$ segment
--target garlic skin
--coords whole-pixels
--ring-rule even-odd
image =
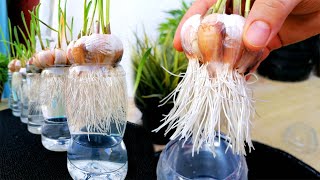
[[[66,54],[64,50],[57,48],[56,47],[53,51],[54,63],[54,65],[65,65],[69,64],[68,61],[67,55]]]
[[[66,54],[68,61],[69,64],[73,64],[75,62],[74,59],[73,55],[72,54],[72,50],[74,46],[75,42],[76,41],[71,41],[67,47]]]
[[[253,146],[250,134],[251,126],[251,120],[254,119],[255,112],[252,91],[248,86],[245,77],[246,73],[259,64],[259,57],[261,52],[252,52],[247,50],[244,45],[242,39],[242,33],[245,19],[238,15],[212,14],[201,19],[201,15],[196,15],[189,18],[182,27],[181,34],[181,41],[183,49],[189,60],[187,71],[182,76],[181,80],[174,91],[160,101],[163,103],[173,101],[174,105],[170,112],[162,120],[163,124],[153,131],[157,132],[166,126],[165,135],[172,130],[175,132],[170,136],[170,140],[177,139],[185,141],[191,137],[193,142],[192,149],[192,156],[195,152],[199,152],[204,143],[210,145],[210,149],[215,156],[216,137],[222,132],[226,134],[230,148],[236,154],[246,154],[245,146],[249,147],[249,151]],[[225,127],[223,131],[220,128]]]
[[[14,72],[15,71],[14,62],[16,60],[13,60],[9,62],[8,65],[8,69],[10,72]]]
[[[35,55],[34,64],[35,65],[39,68],[40,68],[40,69],[49,67],[53,65],[54,63],[54,56],[52,54],[50,49],[45,49],[47,50],[43,50],[39,52]]]
[[[242,39],[243,28],[245,23],[245,18],[241,16],[232,14],[231,15],[221,14],[211,14],[201,19],[200,14],[190,17],[184,24],[181,31],[181,41],[184,52],[189,57],[196,58],[202,63],[220,62],[230,65],[230,70],[237,70],[237,72],[244,75],[244,74],[252,69],[261,62],[260,58],[262,54],[262,51],[255,52],[247,50],[244,45]]]
[[[225,37],[225,28],[223,23],[219,21],[218,20],[218,15],[216,14],[212,14],[210,15],[205,17],[202,21],[200,25],[197,33],[198,37],[198,45],[203,58],[200,62],[205,63],[207,63],[211,61],[222,61],[223,49],[223,41]]]
[[[19,71],[21,67],[21,61],[17,59],[13,59],[15,60],[11,60],[8,65],[8,68],[10,72],[19,72]]]
[[[74,62],[79,64],[90,63],[106,64],[112,66],[114,66],[119,63],[122,57],[123,53],[123,46],[121,42],[115,35],[109,34],[93,34],[89,36],[84,36],[77,40],[74,45],[72,51],[72,55],[74,59]]]
[[[186,55],[189,59],[202,59],[202,56],[199,49],[198,44],[198,39],[197,32],[201,22],[201,16],[200,14],[196,14],[189,18],[184,24],[181,30],[181,41],[182,47]]]

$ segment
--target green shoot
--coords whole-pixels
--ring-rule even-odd
[[[110,26],[110,0],[106,0],[106,31],[109,35],[111,33]]]
[[[37,5],[33,10],[34,11],[29,11],[29,12],[31,16],[31,23],[34,24],[35,35],[37,35],[41,46],[41,50],[42,48],[44,51],[45,47],[44,44],[42,40],[40,27],[40,23],[38,22],[40,22],[46,25],[44,22],[39,19],[39,9],[41,4]]]
[[[29,12],[31,15],[31,17],[33,17],[35,21],[35,23],[34,21],[35,25],[37,25],[37,21],[38,21],[44,25],[51,30],[55,32],[57,32],[59,31],[55,29],[44,22],[36,16],[36,13],[35,15],[33,11],[29,11]]]
[[[222,2],[225,0],[217,0],[217,1],[214,6],[214,13],[218,13],[219,10],[222,4]]]
[[[250,11],[251,5],[251,0],[246,0],[245,9],[245,13],[244,17],[248,17]]]
[[[68,29],[70,34],[71,39],[73,39],[73,31],[74,17],[72,17],[71,20],[71,24],[69,27],[68,23],[64,23],[66,24],[66,29]],[[69,44],[69,42],[66,43]]]
[[[25,18],[23,11],[21,11],[21,18],[24,26],[27,33],[28,37],[30,37],[30,33],[28,28],[27,27],[27,26]]]
[[[82,31],[81,35],[83,36],[87,35],[88,32],[89,34],[88,29],[88,16],[91,8],[92,2],[93,1],[89,1],[88,5],[87,2],[87,0],[84,0],[84,8],[83,23]]]
[[[94,2],[94,7],[90,22],[89,29],[86,35],[90,35],[88,34],[92,31],[91,28],[93,27],[94,17],[96,12],[98,1],[96,0]]]
[[[68,42],[67,35],[67,28],[69,31],[71,39],[73,39],[73,27],[74,19],[72,16],[71,21],[71,25],[69,26],[67,22],[67,18],[66,20],[67,14],[66,14],[67,12],[66,8],[67,4],[67,1],[65,1],[64,8],[64,14],[63,12],[64,20],[64,32],[67,45],[71,42],[69,40]]]
[[[242,14],[241,11],[242,11],[241,8],[242,4],[241,0],[233,0],[233,14],[241,15]]]
[[[99,21],[101,25],[103,35],[104,34],[106,34],[104,20],[103,5],[103,0],[99,0]]]
[[[36,47],[36,42],[34,28],[32,21],[30,23],[30,32],[29,29],[26,23],[25,17],[23,11],[21,11],[21,17],[23,22],[24,28],[27,34],[27,37],[24,33],[23,31],[19,26],[18,28],[27,46],[28,52],[29,50],[31,54],[35,53]]]
[[[57,20],[58,24],[58,43],[57,47],[60,48],[61,46],[61,42],[62,38],[61,34],[62,30],[61,19],[61,7],[60,9],[61,0],[58,0],[58,22]]]
[[[217,12],[218,13],[222,14],[225,13],[226,8],[226,4],[227,0],[222,0],[222,2]]]
[[[102,33],[105,34],[109,34],[111,33],[110,28],[110,17],[109,19],[110,13],[110,0],[106,0],[105,8],[104,7],[103,0],[99,0],[98,2],[99,18],[99,22],[101,26]],[[104,8],[106,11],[107,12],[104,12]]]
[[[30,40],[28,40],[22,29],[18,26],[17,27],[24,40],[26,45],[27,45],[27,49],[28,51],[32,51],[31,46]]]
[[[12,28],[10,19],[8,17],[8,21],[9,33],[9,41],[12,42],[13,42]],[[16,56],[15,49],[12,43],[10,45],[12,57],[15,57]]]

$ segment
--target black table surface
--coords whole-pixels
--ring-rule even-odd
[[[54,179],[56,180],[71,179],[67,169],[67,161],[66,152],[52,152],[47,150],[42,146],[40,135],[35,135],[28,132],[25,124],[21,123],[19,118],[13,117],[10,110],[0,111],[0,180],[30,179],[34,180],[41,179]],[[287,179],[320,179],[320,173],[296,158],[287,153],[260,143],[254,141],[255,150],[248,154],[246,158],[249,170],[248,175],[249,179],[272,179],[276,178]],[[154,153],[150,134],[142,127],[128,122],[124,138],[128,153],[128,173],[126,179],[131,180],[149,180],[156,179],[156,164],[160,153]]]

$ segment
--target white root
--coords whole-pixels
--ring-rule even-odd
[[[126,123],[127,99],[125,78],[124,71],[121,66],[114,67],[108,67],[100,65],[85,65],[81,66],[75,66],[70,68],[67,81],[66,94],[66,110],[70,131],[74,133],[85,133],[84,130],[89,134],[98,133],[102,133],[106,135],[116,135],[123,136]]]
[[[229,65],[220,63],[200,64],[197,59],[190,59],[188,68],[183,78],[174,91],[163,100],[163,104],[173,98],[174,106],[168,115],[162,120],[163,124],[158,128],[154,130],[156,132],[167,125],[166,134],[171,130],[175,130],[174,134],[169,138],[173,140],[177,138],[182,139],[186,142],[188,138],[192,137],[193,145],[193,155],[196,150],[198,152],[204,143],[211,145],[213,154],[215,155],[214,145],[215,139],[218,135],[220,140],[221,127],[226,126],[227,130],[226,135],[229,139],[227,140],[234,153],[241,154],[246,154],[244,142],[248,143],[249,148],[253,147],[250,136],[251,119],[253,118],[254,112],[253,102],[251,90],[248,87],[244,77],[235,71],[230,70]],[[208,68],[217,70],[214,76],[209,74]]]
[[[29,114],[41,114],[42,112],[41,110],[40,97],[41,77],[41,74],[39,73],[28,73],[27,76],[28,93],[29,101]]]
[[[42,71],[41,76],[42,79],[41,84],[40,98],[42,107],[43,107],[44,116],[47,117],[63,117],[66,115],[65,110],[65,89],[67,74],[69,68],[67,67],[51,67],[53,68],[48,68]]]
[[[13,72],[12,77],[11,85],[13,94],[13,97],[14,101],[19,101],[20,99],[21,91],[22,75],[18,72]]]

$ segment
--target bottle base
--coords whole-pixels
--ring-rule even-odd
[[[48,150],[58,152],[62,152],[67,151],[70,141],[71,140],[63,137],[58,138],[60,139],[55,139],[44,137],[46,136],[41,135],[41,141],[43,146]]]
[[[37,126],[28,124],[28,131],[33,134],[39,134],[40,136],[41,132],[41,125],[39,126],[38,124]]]
[[[126,176],[128,168],[128,163],[126,162],[125,164],[115,163],[110,162],[109,164],[100,164],[99,161],[88,160],[78,161],[76,167],[75,165],[71,163],[69,159],[67,159],[67,166],[70,176],[75,180],[89,179],[92,180],[98,180],[102,179],[107,180],[124,180]],[[120,168],[114,171],[108,172],[106,172],[106,166],[119,166]]]
[[[27,124],[28,122],[28,118],[26,117],[20,117],[21,122]]]
[[[21,113],[21,111],[15,111],[13,110],[12,112],[13,116],[18,117],[20,117]]]

